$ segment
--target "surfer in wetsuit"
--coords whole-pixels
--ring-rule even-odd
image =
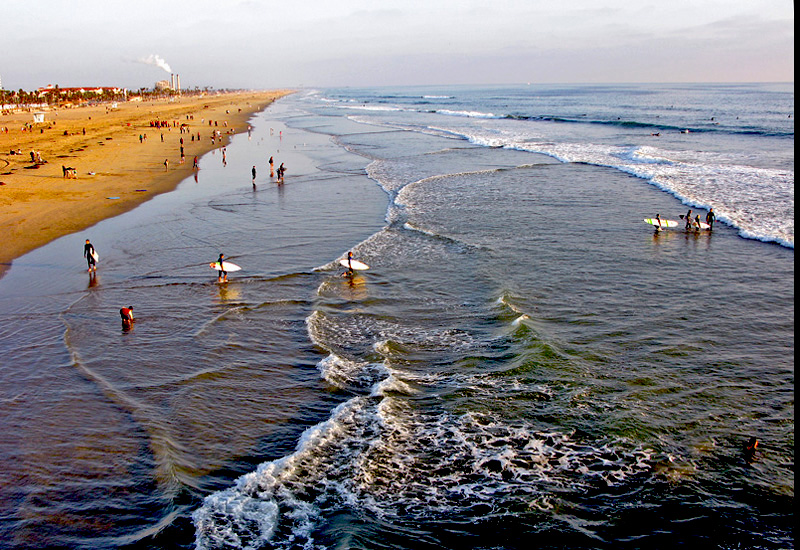
[[[352,262],[353,256],[352,251],[349,251],[347,257],[347,269],[343,276],[349,277],[353,277],[354,275],[354,270],[352,266]]]
[[[750,437],[750,438],[744,449],[745,459],[748,463],[752,463],[756,460],[755,455],[759,444],[759,440],[755,437]]]
[[[685,229],[688,230],[691,228],[692,222],[692,211],[690,208],[687,213],[684,217],[685,221]]]
[[[710,208],[709,211],[706,216],[706,222],[709,226],[709,231],[712,231],[714,222],[716,220],[716,216],[714,212],[713,213],[713,208]]]
[[[699,213],[698,216],[697,214],[693,223],[694,227],[696,231],[700,231],[702,228],[700,224],[701,224],[700,218]]]
[[[94,258],[95,250],[89,239],[86,239],[84,249],[84,256],[87,260],[89,272],[96,271],[96,262]]]
[[[217,261],[219,263],[220,269],[219,275],[218,278],[218,282],[227,282],[227,272],[223,270],[224,264],[223,265],[224,258],[224,254],[220,253],[219,257]]]

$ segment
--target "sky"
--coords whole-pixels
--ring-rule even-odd
[[[131,89],[152,88],[157,80],[169,79],[170,71],[180,75],[182,87],[256,89],[311,87],[538,83],[711,82],[794,82],[794,1],[783,0],[554,0],[33,0],[29,2],[1,0],[0,9],[0,85],[7,90],[31,90],[50,84],[62,86],[119,86]]]

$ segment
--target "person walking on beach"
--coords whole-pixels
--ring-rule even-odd
[[[272,177],[274,176],[273,163],[273,159],[272,155],[269,159],[270,171],[270,177]]]
[[[224,269],[224,263],[223,265],[224,258],[224,254],[221,252],[217,261],[219,263],[220,269],[218,278],[218,282],[227,282],[227,273]]]
[[[193,170],[197,170],[199,169],[198,158],[196,155],[193,160]]]
[[[712,206],[706,216],[706,222],[709,226],[709,231],[712,231],[714,222],[716,220],[716,216],[714,212]]]
[[[163,163],[165,167],[165,171],[168,171],[169,166],[169,162],[168,159],[165,159],[164,163]]]
[[[86,258],[89,272],[96,271],[96,261],[95,257],[96,253],[94,248],[89,239],[86,239],[84,249],[84,257]]]
[[[282,184],[283,182],[284,184],[284,178],[285,168],[283,163],[282,162],[278,169],[277,173],[278,179],[278,183]]]

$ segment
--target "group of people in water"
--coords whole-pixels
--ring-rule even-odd
[[[698,214],[693,215],[692,209],[689,209],[687,214],[678,216],[685,221],[685,230],[690,231],[699,231],[702,229],[706,229],[701,222],[700,215]],[[705,223],[709,231],[713,231],[713,225],[717,218],[712,206],[709,210],[705,217]],[[662,226],[662,221],[659,213],[654,218],[657,222],[656,231],[668,226],[666,224]]]
[[[286,170],[284,164],[285,163],[281,163],[277,170],[277,179],[276,181],[279,185],[284,183],[284,174]],[[256,184],[257,170],[255,165],[251,168],[252,180],[252,184],[254,189],[256,188]],[[269,157],[270,173],[270,177],[275,177],[276,173],[274,169],[274,161],[273,157]]]
[[[692,216],[693,210],[689,209],[686,215],[681,217],[686,220],[685,229],[688,230],[693,229],[697,230],[701,229],[700,215],[698,213],[693,220]],[[716,216],[714,212],[712,206],[706,215],[706,223],[709,227],[709,231],[713,230],[713,226]]]

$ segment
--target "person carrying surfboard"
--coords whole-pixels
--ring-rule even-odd
[[[94,248],[89,239],[86,239],[84,249],[84,256],[87,260],[88,266],[88,272],[96,271],[96,261],[95,257],[96,253]]]
[[[217,261],[219,263],[220,269],[218,278],[218,282],[227,282],[227,273],[224,269],[224,263],[223,265],[224,258],[224,254],[221,252]]]
[[[352,266],[353,255],[352,251],[348,251],[347,260],[347,269],[344,275],[345,276],[352,277],[354,274],[354,270]]]
[[[687,230],[691,229],[692,223],[692,211],[690,208],[685,216],[685,229]]]

